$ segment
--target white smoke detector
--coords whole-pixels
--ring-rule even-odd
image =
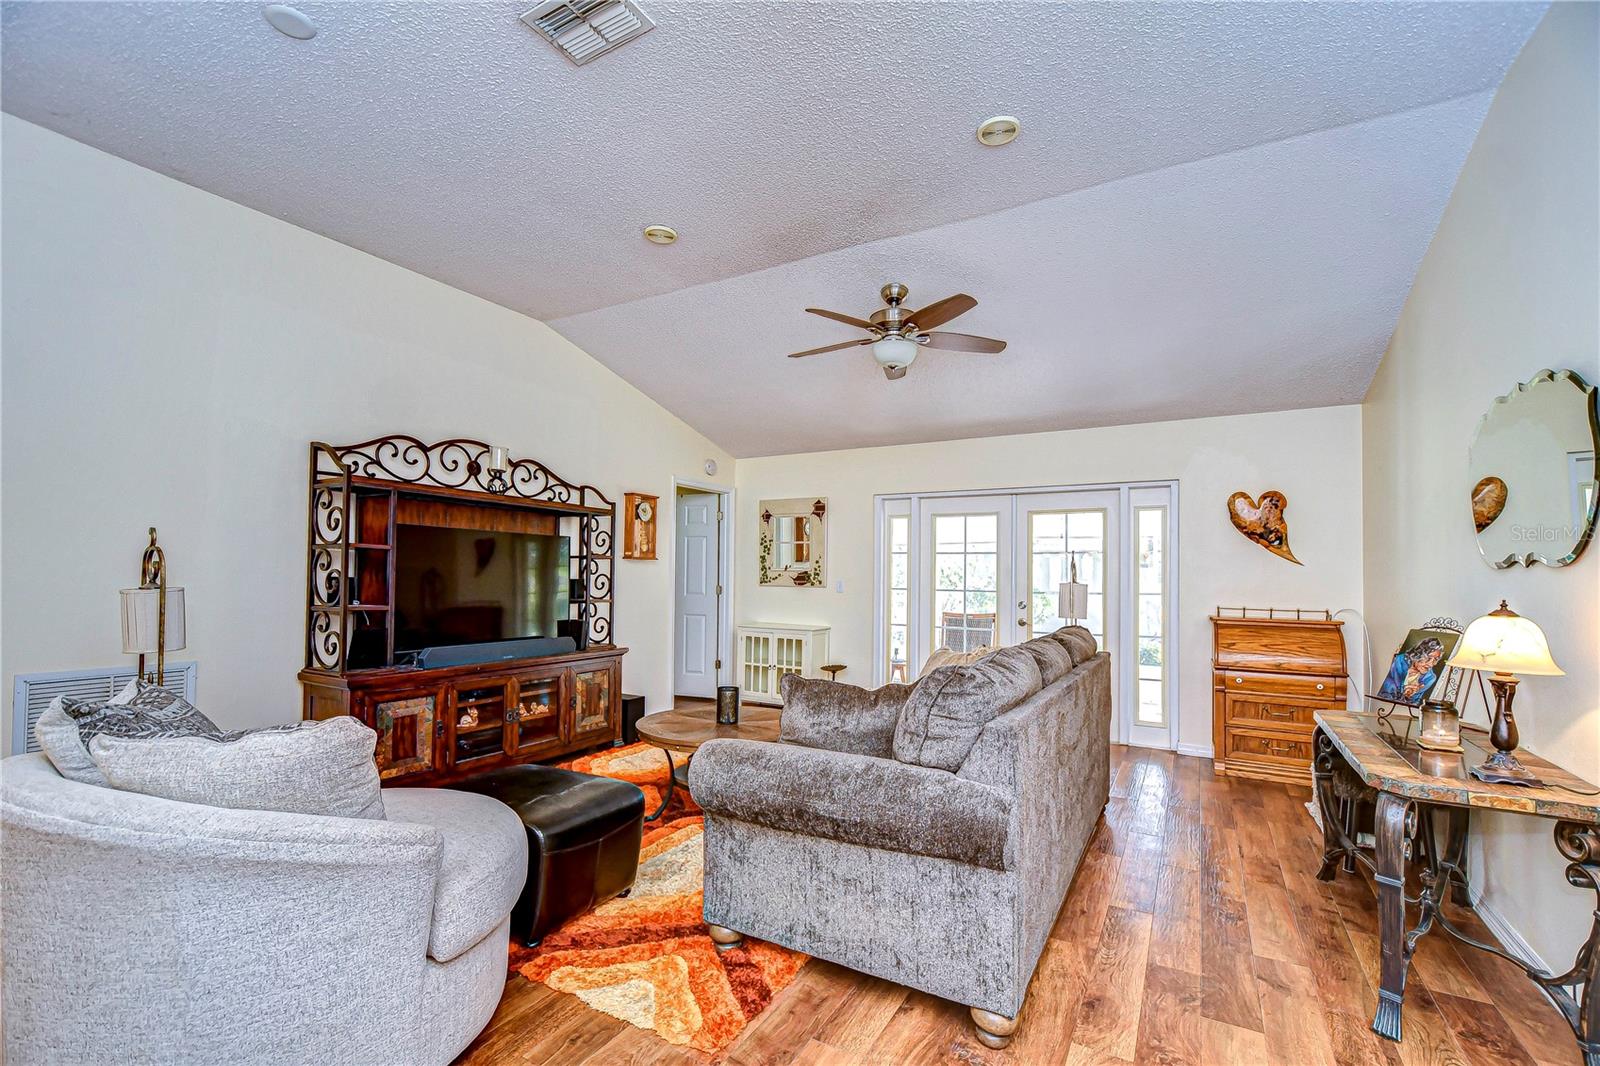
[[[521,15],[522,21],[552,44],[576,65],[583,65],[653,29],[655,23],[631,0],[550,0]]]

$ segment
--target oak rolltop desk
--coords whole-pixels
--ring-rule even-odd
[[[1214,769],[1216,774],[1305,784],[1309,781],[1316,711],[1344,709],[1347,687],[1347,664],[1341,623],[1326,611],[1220,608],[1213,617]]]

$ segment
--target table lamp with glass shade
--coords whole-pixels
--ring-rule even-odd
[[[1475,620],[1468,626],[1448,666],[1490,673],[1489,684],[1495,695],[1495,709],[1489,737],[1496,751],[1480,765],[1472,768],[1473,775],[1486,782],[1536,786],[1544,784],[1511,754],[1518,747],[1518,732],[1512,709],[1518,674],[1537,676],[1561,676],[1565,673],[1553,662],[1544,633],[1534,622],[1515,614],[1503,599],[1498,609]]]
[[[155,527],[149,529],[149,543],[142,556],[139,587],[120,590],[122,641],[123,654],[137,654],[140,684],[164,685],[164,653],[184,648],[186,639],[184,590],[180,587],[167,587],[164,554],[157,543]],[[149,653],[157,656],[154,674],[146,674],[146,657]]]

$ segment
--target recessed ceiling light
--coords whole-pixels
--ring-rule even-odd
[[[661,245],[668,245],[673,243],[678,239],[678,234],[673,228],[662,225],[651,225],[646,227],[643,232],[646,239],[653,243]]]
[[[1020,131],[1020,121],[1014,116],[1001,115],[990,118],[981,123],[977,130],[977,138],[982,145],[996,147],[1009,143],[1017,137]]]
[[[280,4],[274,4],[263,7],[262,12],[263,17],[272,27],[285,35],[298,40],[309,40],[317,34],[317,27],[306,15],[292,7]]]

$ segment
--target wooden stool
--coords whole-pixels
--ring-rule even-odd
[[[820,667],[821,670],[829,675],[829,681],[837,681],[837,675],[847,669],[846,664],[828,664]]]

